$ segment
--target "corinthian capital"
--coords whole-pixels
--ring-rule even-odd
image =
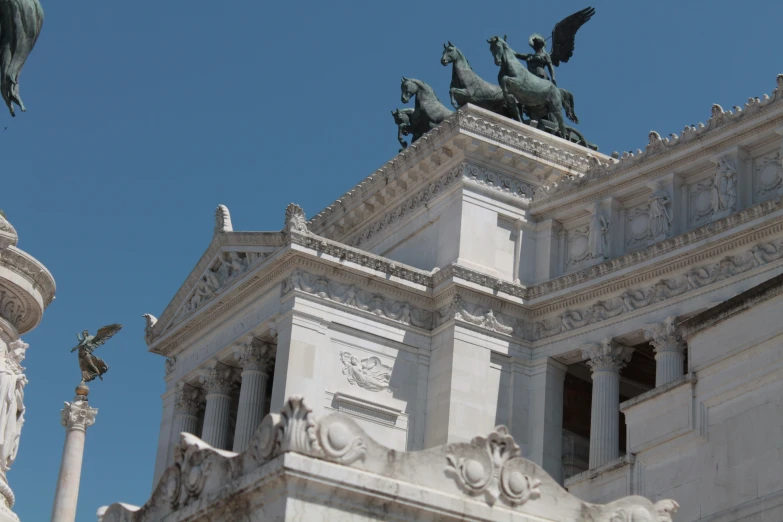
[[[593,372],[602,371],[611,371],[618,372],[627,365],[631,358],[633,352],[633,348],[619,344],[611,338],[607,337],[598,343],[592,343],[581,347],[582,357],[587,359],[587,363]]]
[[[232,369],[229,367],[216,361],[212,361],[207,368],[203,370],[199,376],[199,381],[202,383],[207,394],[216,394],[229,395],[233,387],[235,381]]]
[[[252,342],[248,342],[234,349],[234,357],[238,362],[243,370],[258,371],[268,374],[271,370],[273,364],[275,352],[274,346],[268,343],[263,343],[257,344]]]
[[[675,316],[669,316],[661,323],[650,325],[644,328],[644,333],[645,339],[649,341],[655,349],[656,353],[665,352],[682,352],[684,348],[684,344],[675,325]]]
[[[178,413],[184,413],[190,415],[197,415],[201,400],[201,390],[184,382],[178,382],[177,385],[175,395],[175,411]]]
[[[65,406],[61,412],[61,424],[69,430],[77,430],[86,431],[86,428],[94,424],[98,409],[90,407],[86,401],[74,401],[73,403],[65,402]]]

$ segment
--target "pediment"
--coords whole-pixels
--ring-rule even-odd
[[[166,332],[172,329],[206,307],[246,274],[284,246],[285,242],[282,232],[223,232],[215,235],[210,245],[166,308],[147,336],[148,346]]]

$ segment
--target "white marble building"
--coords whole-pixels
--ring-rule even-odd
[[[43,264],[16,246],[18,242],[18,233],[1,212],[0,215],[0,522],[19,522],[12,510],[15,498],[7,476],[18,453],[25,414],[24,389],[28,381],[21,365],[29,345],[20,336],[34,329],[42,319],[45,308],[55,299],[55,281]]]
[[[155,482],[177,461],[179,432],[194,433],[219,450],[246,451],[264,413],[280,411],[290,396],[304,395],[317,419],[341,411],[372,439],[399,452],[467,442],[499,425],[507,425],[523,456],[537,464],[572,493],[588,502],[608,502],[627,495],[674,499],[681,507],[676,520],[783,520],[783,418],[779,389],[783,345],[774,296],[764,283],[783,273],[783,75],[772,94],[727,111],[714,104],[708,122],[664,139],[652,131],[645,149],[613,159],[472,106],[462,109],[308,222],[299,206],[288,205],[283,232],[234,232],[227,208],[218,207],[214,239],[159,320],[147,315],[149,350],[168,358]]]

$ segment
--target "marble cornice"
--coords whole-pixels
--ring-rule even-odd
[[[530,212],[541,219],[548,219],[558,213],[573,207],[583,206],[594,200],[606,197],[634,184],[664,175],[701,158],[708,158],[731,146],[744,142],[758,134],[779,126],[783,120],[783,114],[771,118],[769,112],[783,108],[780,102],[783,97],[783,75],[777,75],[777,85],[770,97],[766,95],[762,98],[750,98],[743,109],[735,106],[733,111],[724,111],[719,105],[713,105],[712,114],[707,123],[698,127],[686,126],[680,136],[672,135],[668,138],[661,138],[657,132],[650,132],[648,146],[634,154],[627,153],[618,161],[593,161],[584,176],[570,176],[542,188],[535,193]],[[617,179],[635,171],[643,171],[650,169],[621,181]],[[763,118],[768,120],[759,125],[757,121]]]
[[[16,330],[17,334],[23,334],[35,328],[42,318],[45,309],[54,299],[56,289],[54,280],[52,276],[43,264],[25,252],[11,245],[6,245],[0,252],[0,316]]]
[[[610,296],[658,280],[650,289],[633,291],[653,293],[655,302],[686,292],[675,289],[685,283],[676,278],[670,280],[660,279],[690,268],[699,267],[702,262],[783,232],[783,215],[770,217],[763,223],[708,242],[704,240],[729,232],[734,228],[783,209],[783,199],[768,201],[647,248],[542,284],[524,287],[457,265],[448,266],[434,274],[398,263],[356,248],[310,234],[289,234],[290,246],[278,250],[266,260],[254,266],[195,313],[151,338],[150,351],[167,354],[190,336],[223,317],[230,309],[268,287],[281,282],[297,265],[328,274],[338,268],[342,276],[354,281],[356,285],[378,286],[384,294],[412,303],[417,300],[419,308],[432,311],[442,308],[456,292],[471,291],[476,297],[473,301],[493,310],[516,309],[515,316],[531,318],[519,337],[529,341],[541,340],[595,323],[629,311],[613,301],[601,301],[602,296]],[[208,267],[222,247],[228,244],[247,248],[247,242],[216,238],[199,264]],[[673,255],[650,267],[648,261],[698,242],[704,244]],[[539,298],[577,285],[591,286],[543,301]],[[281,238],[283,234],[273,233],[265,236],[256,234],[256,242],[271,243],[270,237]],[[761,251],[756,264],[778,259]],[[620,270],[627,270],[624,274],[608,279],[593,281]],[[572,307],[591,302],[595,303],[583,310]],[[561,310],[566,311],[555,319],[550,315]],[[429,307],[423,299],[434,299]],[[768,248],[777,252],[777,246],[771,244]],[[708,281],[698,285],[713,284]]]
[[[570,273],[542,283],[530,286],[526,289],[524,297],[532,301],[531,305],[540,310],[561,297],[554,297],[552,301],[543,302],[539,298],[577,286],[618,271],[633,267],[690,245],[701,242],[757,219],[783,210],[783,197],[760,203],[726,217],[701,226],[674,237],[658,242],[643,249],[620,256],[576,272]],[[666,265],[659,265],[655,268],[659,271],[649,277],[655,277],[667,271]],[[727,241],[747,235],[747,231],[741,231],[729,237]],[[682,253],[680,257],[691,257],[695,251],[691,250]],[[779,222],[781,218],[763,223],[765,226]],[[623,280],[631,284],[627,276],[622,276]]]
[[[755,287],[709,309],[679,324],[682,337],[686,340],[695,334],[726,320],[766,301],[783,294],[783,274],[782,274],[760,284]]]
[[[216,257],[222,248],[235,246],[252,247],[282,247],[285,243],[285,238],[281,232],[219,232],[214,235],[208,247],[195,266],[178,290],[152,329],[151,339],[159,338],[162,334],[172,323],[178,310],[193,289],[197,281],[202,277],[204,273],[215,261]]]
[[[365,246],[374,244],[373,238],[380,235],[381,239],[389,236],[390,232],[410,221],[409,215],[427,207],[436,199],[459,187],[467,186],[478,192],[505,203],[523,209],[527,209],[533,189],[533,185],[522,180],[472,163],[468,161],[463,161],[447,170],[447,172],[396,204],[385,206],[382,211],[364,219],[368,223],[360,227],[354,227],[349,234],[343,234],[342,240],[354,246]]]
[[[18,274],[29,282],[35,290],[39,291],[43,299],[44,307],[48,306],[54,299],[56,291],[56,285],[53,277],[46,267],[35,258],[23,251],[13,246],[9,246],[0,252],[0,266]]]
[[[308,225],[312,232],[321,235],[344,218],[374,199],[386,189],[391,188],[397,192],[404,193],[418,184],[426,186],[434,176],[443,171],[442,167],[452,161],[458,149],[464,147],[464,143],[473,137],[500,147],[511,155],[549,165],[564,173],[578,174],[586,172],[589,164],[588,156],[611,162],[610,158],[531,127],[474,106],[469,105],[456,112],[437,127],[426,134],[329,206],[311,218]],[[352,229],[340,234],[341,238],[350,233]]]

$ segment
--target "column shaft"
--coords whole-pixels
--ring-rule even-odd
[[[85,432],[78,429],[72,429],[67,432],[56,489],[51,522],[75,522],[76,514],[85,439]]]
[[[197,434],[198,420],[197,416],[189,413],[179,412],[175,415],[174,424],[174,436],[178,441],[179,434],[185,432],[193,434]]]
[[[592,376],[593,382],[592,396],[589,468],[593,469],[619,457],[619,371],[594,371]]]
[[[262,421],[264,401],[266,394],[268,379],[268,375],[258,370],[246,370],[241,373],[241,384],[237,420],[233,447],[233,451],[240,452],[246,449],[256,429]]]
[[[86,386],[81,385],[76,391],[80,394],[73,403],[66,402],[61,414],[61,421],[66,430],[66,436],[56,489],[52,512],[51,522],[75,522],[86,431],[87,427],[93,425],[98,410],[90,407],[85,399],[88,391]]]
[[[219,449],[228,449],[228,431],[231,402],[231,398],[228,394],[214,393],[209,393],[206,397],[206,406],[204,422],[201,438],[208,444]]]
[[[663,385],[682,377],[684,364],[684,353],[680,350],[675,351],[658,351],[655,356],[656,362],[656,387]]]

